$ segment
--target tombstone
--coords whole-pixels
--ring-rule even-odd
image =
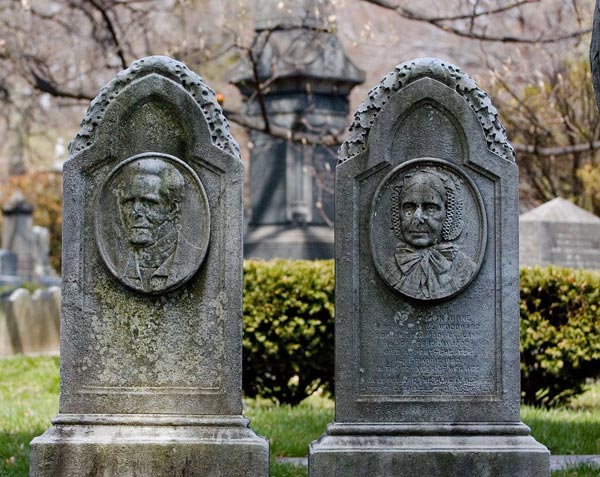
[[[14,252],[17,262],[15,274],[27,280],[38,281],[45,278],[55,278],[56,274],[49,262],[49,232],[47,228],[33,225],[33,206],[23,196],[21,192],[17,190],[3,206],[2,248]]]
[[[309,452],[309,475],[382,476],[549,476],[549,451],[530,436],[530,429],[520,422],[518,218],[518,173],[513,150],[488,96],[466,75],[456,67],[436,59],[419,59],[399,65],[375,87],[357,111],[347,139],[340,150],[336,176],[336,420],[328,426],[326,434],[311,444]]]
[[[34,253],[36,246],[36,240],[32,233],[33,209],[33,205],[26,200],[21,192],[17,190],[2,207],[3,218],[2,237],[2,248],[13,252],[17,257],[17,264],[16,275],[29,279],[33,279],[34,263]]]
[[[22,288],[15,290],[7,297],[2,299],[2,304],[0,312],[0,355],[29,354],[57,354],[59,350],[60,288],[52,287],[48,289],[38,289],[31,293],[27,290]]]
[[[341,134],[348,125],[349,96],[352,89],[364,81],[364,72],[355,66],[345,53],[343,47],[328,18],[334,11],[330,0],[256,0],[255,49],[252,53],[256,59],[256,65],[242,64],[233,80],[242,94],[246,115],[260,122],[266,113],[272,128],[292,134],[305,133],[314,135]],[[260,131],[250,130],[251,143],[248,183],[249,193],[248,227],[244,242],[244,253],[247,258],[262,258],[317,259],[333,257],[333,179],[338,143],[328,147],[295,141]],[[258,94],[257,80],[265,88]]]
[[[12,276],[16,276],[17,272],[17,257],[14,253],[9,250],[4,249],[0,249],[0,276],[5,275]]]
[[[182,63],[156,55],[136,61],[104,87],[89,108],[79,132],[69,147],[70,156],[64,165],[63,224],[63,304],[61,320],[61,389],[59,413],[48,431],[31,442],[30,476],[67,476],[85,475],[122,476],[200,475],[205,476],[267,476],[269,455],[267,442],[252,431],[241,411],[243,167],[238,148],[213,91]]]
[[[522,266],[541,265],[539,266],[555,265],[573,268],[600,269],[600,218],[568,201],[562,198],[556,198],[519,216],[520,235],[519,250],[520,262]]]

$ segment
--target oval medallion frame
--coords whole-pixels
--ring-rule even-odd
[[[388,285],[398,293],[417,300],[424,301],[448,299],[457,295],[467,288],[479,271],[485,254],[487,238],[487,222],[484,203],[477,186],[457,165],[442,159],[427,157],[422,157],[405,162],[397,166],[385,176],[375,192],[371,208],[369,235],[371,254],[376,270]],[[423,203],[418,213],[412,210],[413,202],[419,203],[418,190],[440,191],[431,195],[444,204],[437,219],[422,219]],[[401,212],[401,201],[405,202],[405,212]],[[412,190],[410,197],[406,197],[407,190]],[[435,208],[435,204],[427,206]]]
[[[127,158],[113,168],[102,185],[97,196],[95,219],[95,234],[97,246],[104,263],[113,276],[128,287],[142,293],[159,294],[174,290],[184,284],[196,274],[204,260],[209,245],[210,235],[210,208],[203,184],[193,169],[179,158],[168,154],[153,152],[147,152]],[[158,187],[163,198],[164,189],[162,185],[165,179],[164,171],[179,179],[168,179],[172,188],[180,193],[178,210],[168,214],[173,216],[171,234],[162,240],[163,252],[157,247],[135,247],[132,240],[128,239],[121,213],[118,196],[124,188],[118,182],[124,174],[136,174],[135,164],[139,165],[137,174],[144,176],[157,176],[160,180]],[[144,170],[140,171],[140,161],[157,160],[152,166],[161,168],[159,172]],[[142,255],[152,263],[151,267],[143,268],[138,259]],[[171,184],[179,182],[178,187]]]

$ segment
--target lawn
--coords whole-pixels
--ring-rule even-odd
[[[58,358],[40,357],[0,358],[0,473],[1,477],[26,477],[28,473],[28,444],[32,438],[43,433],[49,425],[49,419],[58,413],[59,369]],[[307,477],[307,469],[277,462],[276,457],[301,457],[306,455],[308,443],[322,434],[327,423],[333,419],[333,404],[331,400],[320,397],[312,397],[295,408],[274,405],[268,401],[245,400],[245,415],[251,419],[251,425],[260,435],[268,436],[271,447],[271,477]],[[535,438],[549,447],[553,454],[600,454],[600,385],[596,384],[570,408],[547,411],[528,407],[522,407],[522,420],[529,425]],[[600,469],[588,466],[582,466],[577,468],[553,473],[551,477],[600,477]]]

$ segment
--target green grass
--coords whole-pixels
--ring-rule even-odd
[[[59,376],[59,361],[57,357],[16,357],[0,359],[0,475],[4,477],[24,477],[28,475],[28,444],[34,437],[43,433],[49,426],[49,420],[57,414],[58,410]]]
[[[308,469],[303,466],[296,466],[288,464],[284,464],[276,462],[272,460],[270,466],[270,477],[308,477]]]
[[[597,411],[587,410],[557,409],[545,410],[523,406],[521,418],[523,422],[531,427],[533,436],[549,448],[552,454],[600,454],[600,407]]]
[[[568,469],[557,471],[552,472],[552,477],[600,477],[600,469],[597,467],[584,464],[580,466]]]
[[[328,399],[316,397],[310,397],[296,407],[284,406],[279,406],[263,400],[259,402],[252,400],[247,401],[244,413],[251,421],[252,428],[260,435],[267,437],[269,440],[272,458],[277,457],[301,457],[306,456],[308,443],[317,438],[324,433],[326,425],[333,420],[333,402]]]
[[[28,473],[28,445],[32,438],[43,433],[50,425],[50,419],[57,414],[59,385],[58,358],[40,357],[17,357],[0,359],[0,477],[26,477]],[[307,477],[307,469],[277,462],[276,457],[299,457],[306,456],[309,443],[323,434],[326,426],[333,418],[333,401],[320,397],[311,397],[296,407],[278,406],[264,400],[246,400],[245,415],[251,419],[252,428],[259,434],[268,437],[271,447],[271,477]],[[543,410],[527,407],[522,408],[522,420],[532,428],[532,433],[537,440],[548,446],[553,454],[600,454],[600,385],[595,383],[586,394],[575,400],[571,408],[552,410]],[[551,473],[553,477],[600,477],[600,469],[586,464],[575,468]]]

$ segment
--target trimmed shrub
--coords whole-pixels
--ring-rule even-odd
[[[297,404],[320,387],[327,391],[333,391],[334,368],[334,282],[333,261],[276,260],[272,261],[244,261],[243,348],[243,389],[246,396],[251,397],[259,396],[292,405]]]
[[[586,379],[600,376],[600,273],[596,272],[555,267],[521,268],[521,303],[520,307],[521,343],[521,394],[524,403],[544,407],[554,407],[565,404],[574,396],[583,392]]]

